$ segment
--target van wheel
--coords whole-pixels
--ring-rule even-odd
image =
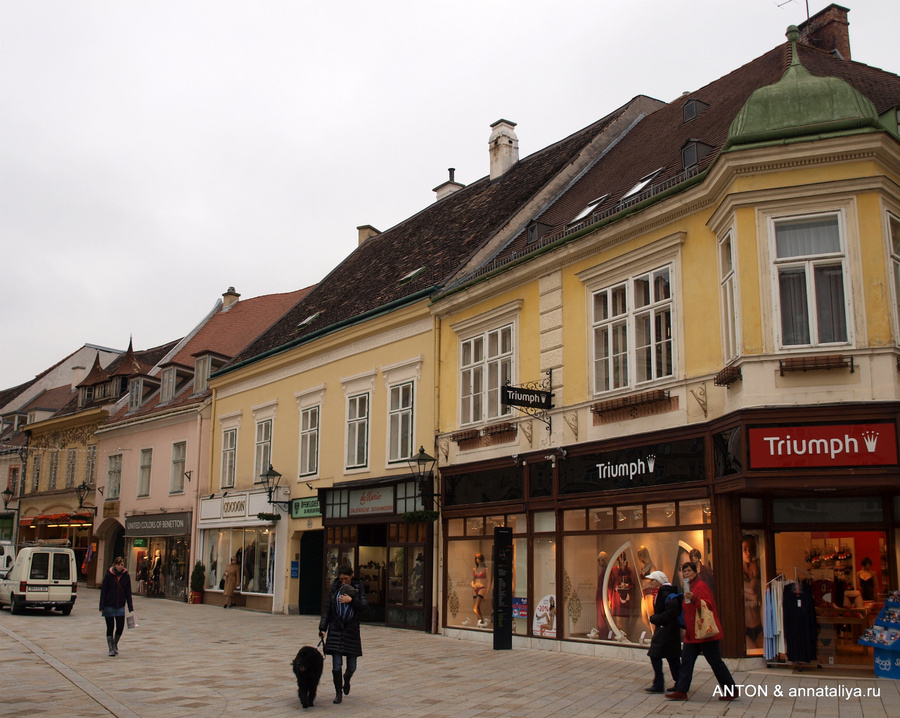
[[[61,610],[62,615],[67,616],[71,614],[73,607],[72,605],[65,605],[67,606],[63,606],[60,610]]]
[[[23,613],[24,609],[21,604],[17,600],[14,594],[11,594],[10,599],[10,610],[11,614],[15,615],[19,615]]]

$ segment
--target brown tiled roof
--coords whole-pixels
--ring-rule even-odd
[[[315,285],[293,292],[273,294],[238,301],[215,314],[186,344],[173,359],[173,363],[193,369],[195,356],[207,352],[229,358],[234,356],[282,316],[313,289]]]
[[[87,376],[77,385],[80,386],[93,386],[107,382],[110,378],[110,373],[100,365],[99,353],[97,354],[91,369]]]
[[[614,214],[620,200],[639,180],[657,169],[663,169],[645,190],[651,192],[677,182],[683,172],[682,149],[690,140],[698,140],[714,148],[696,169],[701,172],[712,163],[726,140],[731,122],[755,90],[779,81],[790,61],[790,45],[785,43],[715,81],[670,103],[644,119],[597,163],[565,194],[536,218],[550,227],[541,244],[545,245],[562,237],[561,233],[589,202],[608,193],[609,197],[594,210]],[[812,75],[840,77],[871,100],[880,114],[900,103],[900,76],[860,63],[849,61],[812,47],[799,45],[801,62]],[[483,273],[531,251],[524,231],[477,272]],[[710,106],[692,121],[683,122],[683,107],[688,99],[696,99]],[[592,220],[588,219],[576,227],[589,225]]]
[[[352,322],[368,313],[427,293],[453,275],[464,262],[502,229],[511,217],[530,200],[629,106],[625,105],[609,115],[555,144],[520,160],[515,166],[493,181],[485,177],[439,200],[389,230],[368,239],[342,262],[276,324],[237,356],[228,366],[233,366],[280,347],[291,344],[346,322]],[[405,282],[404,277],[421,268],[420,272]],[[300,323],[310,317],[316,318],[300,327]]]
[[[76,394],[72,389],[70,383],[66,385],[43,391],[36,397],[29,402],[22,410],[26,412],[34,410],[53,411],[57,411],[65,407]]]

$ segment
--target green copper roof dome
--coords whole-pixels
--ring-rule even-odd
[[[792,45],[792,63],[778,82],[756,90],[746,102],[730,126],[726,149],[734,146],[828,133],[843,132],[865,128],[882,129],[874,105],[845,81],[836,77],[817,77],[810,74],[800,62],[797,47],[799,32],[796,26],[790,26],[786,34]]]

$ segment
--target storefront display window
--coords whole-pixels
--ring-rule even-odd
[[[556,542],[554,538],[548,537],[534,538],[533,546],[534,550],[534,597],[536,605],[533,612],[532,627],[533,635],[538,636],[552,638],[557,636],[557,603],[558,599],[556,587]]]
[[[231,557],[237,558],[240,574],[240,592],[247,593],[272,594],[274,578],[275,542],[275,533],[270,527],[265,527],[209,529],[201,531],[201,555],[207,557],[206,589],[219,589],[219,583],[224,576],[224,570]]]

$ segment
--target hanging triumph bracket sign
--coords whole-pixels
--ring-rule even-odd
[[[512,385],[508,384],[501,386],[501,405],[512,407],[545,423],[550,430],[551,424],[549,411],[553,406],[552,401],[553,395],[550,390],[552,386],[552,370],[548,370],[544,379],[533,382],[527,382],[520,385]]]

